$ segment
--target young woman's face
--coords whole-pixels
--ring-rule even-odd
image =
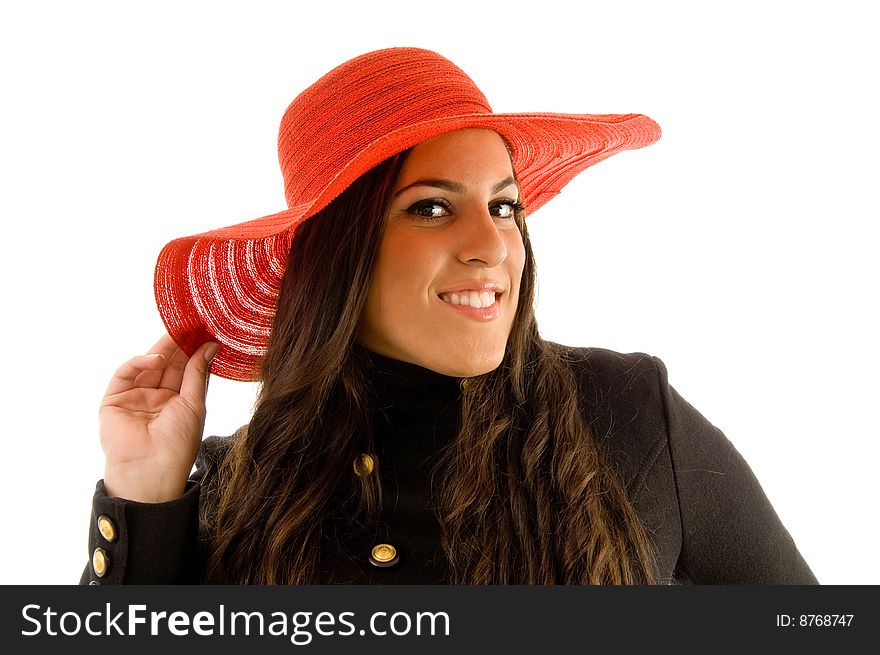
[[[444,135],[414,146],[400,173],[386,221],[385,231],[361,324],[360,341],[369,350],[445,374],[460,377],[478,375],[495,369],[503,358],[516,310],[525,254],[522,237],[513,216],[519,195],[506,145],[496,132],[480,129],[467,129]]]

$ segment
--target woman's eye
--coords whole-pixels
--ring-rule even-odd
[[[449,215],[449,209],[446,203],[434,200],[419,201],[407,209],[407,213],[412,214],[421,218],[430,219],[438,219]]]
[[[521,211],[523,207],[521,204],[515,201],[502,201],[491,206],[490,209],[494,216],[501,218],[514,218],[517,211]]]

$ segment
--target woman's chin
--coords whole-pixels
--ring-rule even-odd
[[[451,343],[447,340],[440,342],[423,341],[416,344],[397,344],[384,340],[372,341],[368,339],[361,339],[360,344],[367,349],[384,356],[414,364],[446,376],[462,378],[483,375],[496,369],[502,363],[506,350],[506,340],[501,343],[494,343],[490,340],[485,340],[475,343],[469,343],[465,340]]]
[[[462,378],[483,375],[496,369],[502,362],[504,355],[504,349],[499,352],[490,352],[482,351],[475,353],[464,355],[460,353],[456,356],[430,358],[423,366],[443,375]]]

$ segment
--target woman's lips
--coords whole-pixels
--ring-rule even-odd
[[[464,281],[453,287],[442,290],[438,295],[444,295],[452,293],[475,292],[479,293],[485,291],[500,294],[504,291],[503,287],[499,284],[493,281],[489,280],[480,281],[476,280]]]

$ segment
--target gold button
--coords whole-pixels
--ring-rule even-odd
[[[377,567],[389,567],[393,566],[399,561],[399,557],[395,548],[389,544],[378,544],[371,549],[370,562]]]
[[[354,470],[356,475],[360,477],[370,476],[374,468],[374,457],[371,455],[366,453],[362,453],[354,460]]]
[[[99,577],[103,577],[106,573],[109,566],[109,557],[104,549],[100,548],[96,548],[93,553],[92,560],[92,565],[96,575]]]
[[[109,542],[114,542],[116,539],[116,531],[113,523],[106,515],[100,515],[97,520],[98,528],[103,538]]]

